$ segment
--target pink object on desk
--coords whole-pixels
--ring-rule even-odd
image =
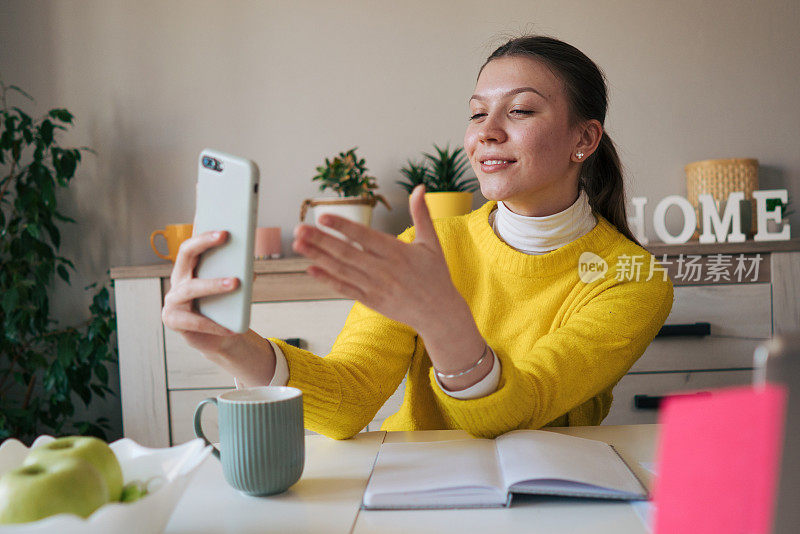
[[[661,430],[657,454],[657,475],[654,485],[655,517],[655,533],[690,533],[694,534],[729,533],[766,534],[771,530],[784,421],[786,394],[784,386],[768,384],[764,387],[737,387],[714,390],[705,395],[671,397],[665,400],[660,415]]]
[[[260,227],[256,229],[254,252],[255,259],[272,259],[281,257],[281,227]]]

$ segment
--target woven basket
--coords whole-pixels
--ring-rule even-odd
[[[752,236],[756,231],[755,202],[752,196],[753,191],[758,189],[758,160],[751,158],[733,158],[729,159],[711,159],[689,163],[685,168],[688,198],[689,202],[694,206],[697,215],[698,227],[702,222],[698,197],[702,194],[710,194],[714,199],[718,212],[731,192],[742,191],[750,206],[750,214],[746,213],[745,204],[742,203],[742,219],[744,223],[749,214],[750,222],[750,231],[742,230],[745,234]],[[698,232],[692,237],[697,238]]]

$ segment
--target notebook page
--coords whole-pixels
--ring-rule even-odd
[[[387,504],[387,500],[379,496],[428,493],[427,499],[435,501],[434,492],[457,494],[474,496],[483,492],[473,490],[479,488],[490,488],[490,494],[506,495],[499,472],[494,441],[485,439],[466,439],[445,441],[409,443],[385,443],[381,446],[377,460],[364,495],[364,504],[368,507],[377,504]],[[395,504],[401,505],[409,500],[397,496]]]
[[[638,495],[645,494],[645,490],[613,449],[604,442],[544,431],[530,430],[521,430],[508,433],[496,439],[501,472],[507,488],[511,488],[515,484],[529,480],[566,480]]]

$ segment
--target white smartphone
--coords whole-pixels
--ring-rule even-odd
[[[253,274],[253,253],[257,208],[259,173],[258,167],[253,161],[210,149],[205,149],[200,152],[196,193],[196,208],[193,233],[197,235],[209,231],[229,231],[229,238],[223,245],[210,249],[201,255],[195,274],[197,278],[205,279],[235,277],[241,281],[237,290],[228,293],[197,299],[198,312],[234,332],[243,333],[249,329]]]

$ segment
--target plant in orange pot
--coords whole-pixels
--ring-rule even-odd
[[[324,165],[316,167],[317,174],[313,177],[311,181],[321,181],[320,192],[330,188],[338,194],[338,198],[329,197],[305,199],[301,207],[300,221],[304,221],[309,208],[313,208],[316,221],[322,213],[330,213],[370,226],[373,208],[379,202],[383,203],[390,210],[391,208],[383,196],[373,192],[377,187],[374,177],[368,175],[364,159],[359,159],[356,153],[357,147],[345,152],[341,152],[331,160],[326,157]]]
[[[403,167],[400,172],[405,176],[405,180],[396,182],[410,193],[416,185],[422,184],[426,186],[425,200],[432,218],[437,218],[462,215],[470,212],[472,204],[472,194],[479,186],[476,177],[464,177],[470,166],[462,147],[457,148],[451,152],[448,146],[443,149],[434,144],[436,154],[423,153],[425,158],[422,163],[415,163],[409,160],[407,166]]]

